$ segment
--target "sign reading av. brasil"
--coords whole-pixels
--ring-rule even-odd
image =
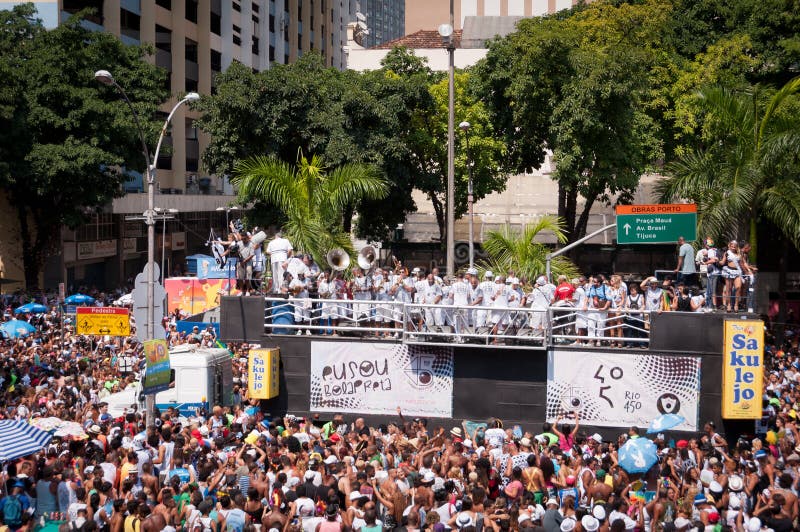
[[[697,212],[696,204],[655,204],[653,205],[620,205],[616,206],[617,240],[618,244],[657,244],[677,242],[678,238],[682,236],[689,242],[696,240]]]
[[[130,326],[129,311],[125,308],[103,307],[77,307],[76,312],[76,333],[84,335],[101,335],[124,336],[130,335]]]

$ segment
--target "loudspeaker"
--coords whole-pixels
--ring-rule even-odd
[[[220,314],[220,339],[226,342],[231,341],[239,341],[251,343],[261,343],[264,337],[265,307],[264,297],[255,296],[245,296],[237,297],[224,295],[221,299]]]

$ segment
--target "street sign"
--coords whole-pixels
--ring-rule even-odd
[[[696,240],[697,214],[696,204],[654,204],[652,205],[620,205],[616,206],[617,244],[652,244],[675,243],[681,235],[688,242]]]
[[[78,307],[75,321],[77,334],[94,335],[126,336],[130,335],[130,325],[129,312],[127,308],[104,307]]]

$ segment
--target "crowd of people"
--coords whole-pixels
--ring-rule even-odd
[[[4,464],[0,513],[7,530],[33,530],[55,516],[63,530],[149,531],[153,530],[311,532],[402,530],[483,532],[669,530],[792,530],[798,519],[797,489],[800,482],[800,433],[796,424],[800,400],[800,359],[794,334],[781,346],[768,334],[762,434],[722,434],[710,423],[700,432],[656,438],[661,460],[644,475],[630,475],[619,464],[618,448],[628,439],[646,437],[637,427],[609,438],[583,430],[580,418],[552,420],[539,427],[505,426],[500,419],[455,425],[433,419],[407,418],[401,410],[389,424],[370,426],[358,415],[265,418],[256,401],[246,398],[247,345],[230,345],[237,388],[231,405],[216,405],[187,419],[171,408],[152,417],[147,425],[140,411],[113,418],[103,400],[111,393],[131,385],[143,364],[141,344],[134,338],[80,337],[54,310],[43,314],[18,316],[36,326],[34,334],[0,343],[0,417],[28,421],[43,416],[79,422],[88,438],[55,439],[41,452]],[[211,330],[172,336],[171,343],[209,341]],[[598,279],[596,286],[617,286],[619,281]],[[11,319],[13,309],[10,305],[3,319]]]
[[[611,530],[763,530],[791,530],[796,520],[800,436],[796,424],[800,363],[794,345],[767,349],[769,375],[765,388],[766,433],[762,438],[722,436],[708,423],[702,433],[674,441],[657,440],[662,460],[647,475],[630,475],[618,465],[618,448],[628,438],[643,437],[635,427],[611,440],[581,430],[580,419],[534,427],[504,427],[500,420],[457,426],[435,426],[432,420],[405,418],[400,410],[394,422],[370,428],[362,418],[345,416],[267,419],[245,393],[234,404],[184,419],[171,409],[163,412],[147,427],[137,412],[115,419],[105,411],[104,396],[131,383],[140,362],[140,346],[133,338],[109,339],[74,336],[68,324],[62,331],[56,313],[28,317],[38,330],[31,337],[3,342],[2,395],[3,417],[25,419],[48,415],[81,422],[89,439],[54,441],[40,453],[5,465],[0,511],[9,530],[28,529],[54,513],[64,517],[66,530],[274,530],[298,532],[395,529],[444,531]],[[247,346],[234,346],[234,378],[244,386]],[[135,357],[135,365],[118,363],[122,353]]]

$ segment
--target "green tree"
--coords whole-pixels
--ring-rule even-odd
[[[488,255],[488,259],[479,263],[479,268],[484,271],[491,270],[496,274],[507,275],[509,271],[514,271],[518,277],[527,279],[532,282],[546,271],[546,258],[550,250],[547,246],[537,241],[542,233],[552,233],[559,244],[564,244],[567,240],[562,221],[552,216],[543,216],[534,223],[526,224],[522,230],[517,230],[508,225],[498,230],[490,231],[483,243],[483,249]],[[565,275],[571,279],[579,275],[579,270],[567,257],[557,256],[552,259],[551,270],[554,276]]]
[[[0,71],[5,77],[0,99],[0,181],[15,208],[21,227],[26,284],[30,288],[36,287],[45,257],[58,244],[61,226],[75,227],[84,221],[88,212],[105,204],[113,197],[121,194],[121,184],[127,177],[121,168],[144,170],[144,158],[140,151],[139,137],[129,110],[111,89],[98,85],[92,74],[99,69],[109,69],[128,93],[151,138],[157,136],[158,124],[145,119],[155,116],[158,104],[165,99],[163,71],[143,61],[151,48],[125,46],[113,35],[83,29],[77,15],[50,32],[44,30],[31,3],[0,11]]]
[[[329,171],[321,156],[312,156],[310,160],[300,153],[296,168],[274,157],[261,156],[245,159],[235,165],[233,181],[238,187],[239,200],[245,204],[254,200],[277,206],[286,215],[285,234],[296,250],[310,253],[318,264],[325,264],[325,256],[330,249],[337,247],[344,249],[353,256],[351,241],[341,222],[344,209],[364,199],[378,200],[386,196],[389,186],[373,166],[360,163],[351,163],[338,166]]]
[[[796,246],[800,244],[800,167],[797,155],[800,151],[800,122],[798,118],[800,83],[799,76],[776,91],[757,85],[740,92],[719,87],[704,89],[696,95],[707,112],[705,147],[686,153],[667,168],[669,176],[658,183],[657,190],[662,200],[689,199],[698,204],[698,230],[701,235],[749,239],[755,248],[756,226],[762,216],[781,231],[786,240]]]
[[[469,75],[466,71],[455,74],[455,124],[456,128],[455,163],[455,219],[462,217],[467,212],[468,164],[472,163],[474,198],[476,202],[493,192],[504,190],[507,179],[507,168],[504,163],[506,152],[505,145],[495,133],[484,104],[469,92]],[[431,95],[431,105],[417,109],[412,124],[413,130],[410,136],[410,148],[415,156],[415,174],[413,186],[427,195],[433,206],[442,242],[446,241],[446,194],[448,154],[447,136],[448,132],[448,82],[446,78],[432,83],[428,89]],[[469,138],[470,152],[468,158],[465,134],[459,131],[458,125],[463,121],[470,122]]]
[[[231,174],[237,160],[266,154],[293,165],[298,150],[321,155],[327,164],[335,168],[352,162],[373,165],[389,185],[388,197],[380,202],[365,199],[356,204],[346,206],[341,213],[344,230],[350,230],[354,210],[360,213],[358,232],[367,237],[384,237],[415,208],[409,193],[412,176],[411,155],[405,141],[416,96],[413,87],[406,87],[398,76],[382,70],[364,73],[326,68],[319,54],[309,53],[291,65],[278,65],[259,73],[235,63],[217,77],[217,93],[202,100],[200,107],[204,114],[198,125],[211,135],[211,142],[203,154],[204,165],[217,174]]]
[[[658,52],[670,6],[664,1],[650,0],[635,4],[598,2],[557,16],[522,20],[517,32],[491,43],[487,57],[477,68],[481,96],[488,106],[491,119],[508,147],[510,160],[518,171],[540,166],[548,149],[552,150],[557,169],[554,177],[558,182],[558,212],[570,241],[584,236],[590,210],[596,202],[628,201],[638,184],[639,177],[661,154],[661,134],[652,92],[652,82],[663,75],[665,56]]]

